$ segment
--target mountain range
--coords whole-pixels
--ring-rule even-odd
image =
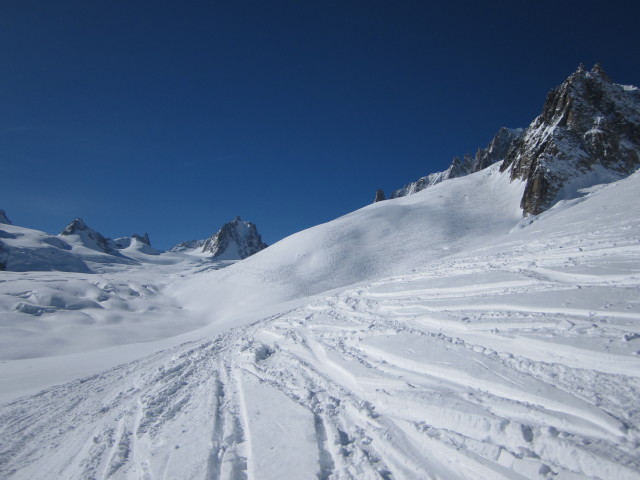
[[[150,262],[150,258],[164,253],[151,247],[151,242],[147,233],[114,239],[107,238],[87,225],[81,218],[75,218],[57,237],[35,230],[12,225],[6,216],[5,211],[0,211],[0,223],[4,224],[0,230],[0,270],[21,271],[44,271],[93,272],[98,264],[136,264]],[[232,221],[224,224],[220,230],[207,239],[180,243],[169,251],[187,255],[194,255],[203,259],[233,261],[240,260],[256,253],[268,245],[263,243],[255,225],[237,217]]]

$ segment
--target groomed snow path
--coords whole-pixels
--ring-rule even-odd
[[[0,407],[0,477],[15,479],[71,478],[200,479],[566,479],[589,478],[625,480],[640,478],[640,221],[631,204],[622,212],[610,207],[611,198],[636,199],[638,178],[606,187],[581,202],[559,208],[491,246],[477,247],[388,279],[348,289],[286,313],[225,332],[214,338],[185,344],[94,376],[53,388]]]

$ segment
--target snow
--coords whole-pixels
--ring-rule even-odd
[[[636,479],[640,477],[640,218],[635,207],[640,174],[581,192],[541,215],[522,220],[519,205],[523,186],[493,168],[441,183],[414,195],[378,203],[292,236],[238,263],[214,264],[182,253],[139,254],[135,264],[92,264],[98,273],[1,272],[0,297],[5,360],[0,365],[0,478],[55,478],[321,478]],[[18,303],[49,310],[39,314],[14,310]],[[68,344],[55,354],[55,338]],[[120,323],[108,324],[107,315],[119,315]],[[89,316],[94,322],[80,322],[78,315]],[[171,332],[176,323],[186,328]]]

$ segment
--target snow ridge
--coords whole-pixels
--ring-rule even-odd
[[[459,157],[455,157],[447,170],[430,174],[391,193],[391,198],[396,198],[416,193],[424,189],[435,185],[449,179],[460,177],[483,170],[487,167],[503,160],[509,148],[513,142],[523,131],[523,129],[513,129],[502,127],[496,134],[486,148],[479,148],[473,157],[469,154],[465,154],[462,161]]]

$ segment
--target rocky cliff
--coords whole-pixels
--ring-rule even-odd
[[[640,166],[640,93],[636,87],[614,84],[599,64],[589,72],[581,65],[567,80],[548,94],[542,112],[510,146],[500,170],[510,170],[511,178],[527,181],[521,204],[525,215],[541,213],[558,200],[573,197],[578,189],[613,180],[630,174]]]

